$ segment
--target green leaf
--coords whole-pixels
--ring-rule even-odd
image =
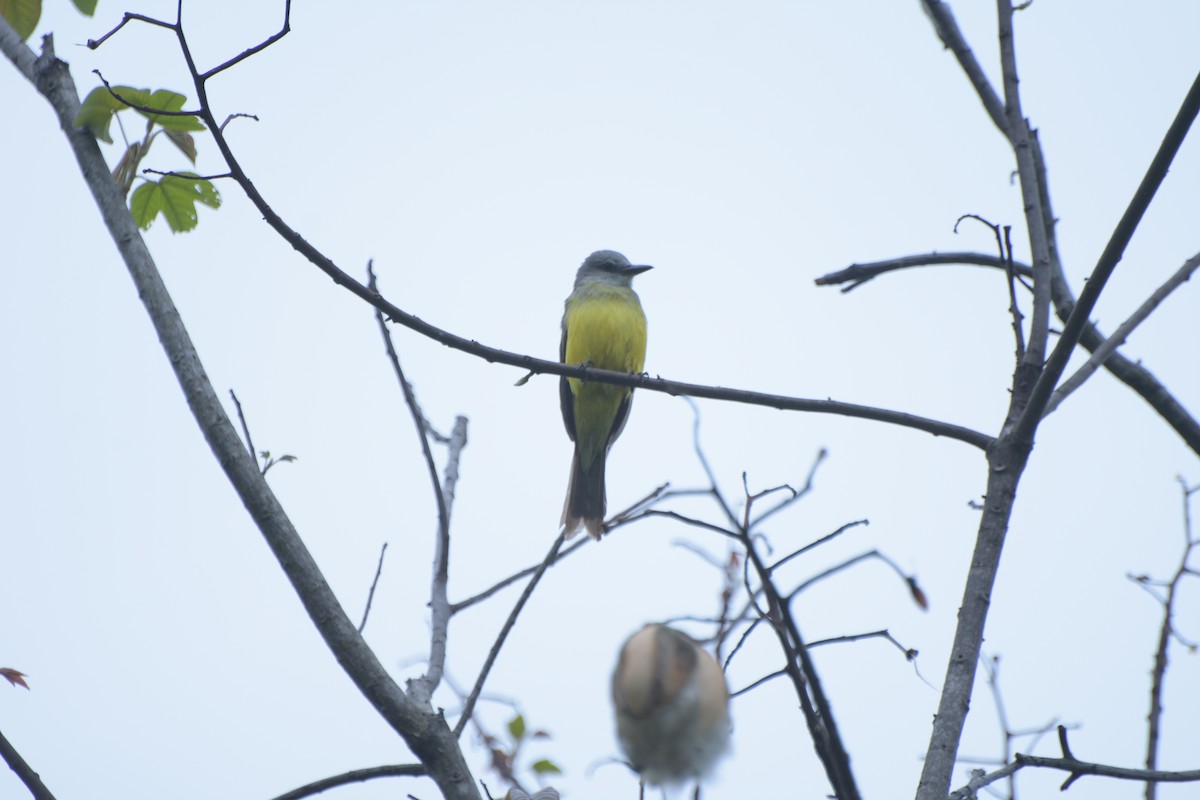
[[[28,39],[34,31],[40,18],[42,7],[41,0],[0,0],[0,14],[13,28],[22,40]]]
[[[97,0],[73,0],[75,6],[81,13],[87,16],[93,16],[97,5]]]
[[[175,130],[166,130],[165,134],[170,141],[176,145],[190,161],[194,165],[197,155],[196,146],[193,137],[187,132]]]
[[[507,723],[508,730],[512,738],[515,742],[519,742],[524,738],[526,731],[526,724],[523,715],[519,714]]]
[[[109,127],[114,114],[129,106],[115,97],[113,91],[130,102],[142,105],[150,96],[149,91],[126,86],[113,87],[112,93],[107,87],[101,86],[92,90],[85,99],[74,121],[74,125],[79,128],[86,128],[99,140],[108,143],[112,143]]]
[[[186,232],[195,228],[198,223],[197,201],[216,209],[221,204],[219,194],[211,182],[191,172],[165,176],[159,181],[147,181],[137,188],[130,197],[130,209],[135,220],[142,229],[148,229],[156,217],[161,214],[173,232]]]
[[[168,130],[189,131],[201,131],[206,129],[203,124],[195,115],[179,116],[155,114],[138,109],[137,113]],[[160,89],[149,95],[145,102],[138,105],[162,111],[175,112],[182,110],[186,97],[170,90]]]
[[[561,774],[562,770],[554,763],[548,759],[543,759],[534,763],[532,766],[533,771],[538,775],[553,774]]]

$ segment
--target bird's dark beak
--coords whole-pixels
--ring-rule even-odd
[[[631,265],[623,270],[623,273],[631,277],[645,272],[654,268],[649,265]]]

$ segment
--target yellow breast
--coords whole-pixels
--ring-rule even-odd
[[[566,339],[565,362],[571,364],[590,363],[597,368],[621,372],[640,373],[644,366],[647,336],[646,319],[637,296],[630,288],[607,285],[582,288],[568,300],[565,312]]]

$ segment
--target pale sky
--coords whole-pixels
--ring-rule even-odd
[[[648,373],[678,380],[878,405],[996,433],[1007,404],[1013,349],[1005,281],[979,268],[945,267],[888,275],[845,296],[812,280],[849,264],[935,250],[995,251],[990,231],[953,222],[967,212],[1013,226],[1018,258],[1028,259],[1013,156],[916,3],[387,3],[297,4],[287,38],[209,84],[217,115],[253,113],[227,130],[241,162],[274,209],[345,270],[360,277],[373,257],[385,296],[426,321],[489,345],[553,359],[563,299],[584,256],[605,247],[657,268],[635,281],[649,320]],[[6,61],[0,69],[7,190],[0,225],[7,267],[0,297],[0,416],[0,601],[5,609],[0,664],[28,673],[31,690],[0,688],[0,728],[60,798],[264,800],[322,776],[413,758],[337,667],[206,446],[46,103]],[[436,516],[423,462],[369,307],[337,287],[274,235],[232,182],[220,183],[224,206],[183,236],[156,222],[146,238],[219,393],[238,392],[258,448],[299,457],[268,477],[352,619],[360,616],[382,542],[391,544],[366,636],[398,678],[415,675],[427,646],[428,575]],[[986,476],[983,455],[967,445],[877,423],[701,401],[703,443],[727,495],[803,480],[819,448],[829,449],[811,496],[764,527],[781,554],[862,517],[871,522],[795,563],[780,580],[793,583],[874,547],[917,576],[932,606],[920,612],[888,569],[870,562],[814,586],[794,606],[808,640],[886,629],[919,654],[916,669],[878,639],[814,651],[865,798],[912,795],[946,663]],[[1067,721],[1078,758],[1131,767],[1143,761],[1151,659],[1162,609],[1125,575],[1169,576],[1183,545],[1179,476],[1200,484],[1200,462],[1133,392],[1101,373],[1044,423],[1020,492],[987,629],[1013,728]],[[1196,74],[1200,4],[1037,1],[1015,16],[1023,106],[1044,143],[1064,265],[1077,294]],[[486,687],[553,736],[526,755],[558,762],[563,798],[637,798],[635,779],[619,765],[606,687],[621,641],[646,621],[715,614],[721,576],[676,541],[725,556],[725,541],[660,519],[625,528],[553,569],[520,619]],[[461,413],[471,421],[453,518],[452,601],[540,560],[556,535],[571,453],[551,376],[531,380],[397,328],[394,340],[427,415],[444,432]],[[823,797],[827,789],[790,687],[778,680],[733,701],[734,745],[703,798]],[[1200,133],[1193,131],[1092,317],[1109,333],[1200,246]],[[85,95],[99,80],[180,91],[195,99],[170,33],[132,24],[94,53],[76,44],[109,30],[126,10],[170,18],[174,3],[101,4],[94,21],[50,1],[43,21]],[[609,509],[622,508],[661,484],[701,486],[685,401],[642,391],[609,461]],[[1200,300],[1194,280],[1168,299],[1121,351],[1145,364],[1192,413],[1200,413]],[[202,67],[224,60],[278,29],[281,3],[187,3],[186,22]],[[1200,661],[1176,645],[1167,686],[1162,768],[1200,768]],[[469,686],[513,601],[513,589],[451,623],[449,673]],[[994,83],[999,77],[993,6],[954,2],[960,24]],[[962,745],[963,756],[998,758],[1001,731],[981,677]],[[763,631],[729,667],[735,690],[780,667],[778,647]],[[334,790],[328,798],[436,797],[431,782],[394,778]],[[1074,800],[1141,798],[1141,785],[1085,778],[1070,789]],[[1184,635],[1200,639],[1200,585],[1183,590],[1175,622]],[[1052,797],[1064,775],[1025,770],[1019,795]],[[469,732],[471,766],[496,796],[505,790]],[[513,708],[487,700],[480,719],[499,735]],[[145,166],[179,170],[185,162],[160,141]],[[199,172],[223,172],[214,144],[199,136]],[[26,796],[14,775],[2,772],[0,798]],[[1196,786],[1160,786],[1160,799],[1195,797]],[[674,508],[716,521],[716,510],[695,500]],[[452,716],[460,703],[449,686],[437,698]],[[1035,752],[1058,756],[1052,735]]]

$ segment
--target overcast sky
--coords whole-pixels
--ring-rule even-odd
[[[1013,227],[1018,258],[1029,259],[1013,156],[916,3],[296,3],[289,36],[209,85],[217,115],[252,113],[227,129],[241,162],[276,211],[345,270],[360,277],[373,257],[383,292],[403,309],[457,334],[535,357],[556,357],[562,301],[584,256],[605,247],[656,268],[635,281],[649,319],[648,372],[672,379],[877,405],[996,433],[1006,408],[1014,349],[1004,280],[981,268],[945,267],[889,275],[845,296],[812,280],[852,263],[936,250],[995,251],[990,231],[954,221],[969,212]],[[0,68],[5,168],[0,305],[0,542],[1,664],[28,673],[31,691],[0,689],[0,727],[61,799],[262,799],[348,769],[413,760],[329,655],[206,446],[47,105],[6,61]],[[366,635],[397,677],[417,675],[427,644],[426,596],[436,512],[411,424],[368,307],[331,283],[274,234],[231,182],[218,212],[203,208],[197,232],[173,236],[160,220],[146,237],[219,393],[238,392],[258,448],[299,456],[268,477],[351,617],[360,616],[382,542],[391,544]],[[883,564],[868,562],[806,590],[794,607],[809,640],[885,629],[920,654],[915,668],[879,639],[815,651],[864,797],[904,797],[915,791],[976,530],[986,463],[973,447],[880,423],[700,402],[705,451],[728,495],[804,480],[818,450],[829,450],[810,496],[764,528],[778,552],[788,552],[855,519],[871,520],[791,566],[789,584],[874,547],[919,578],[932,607],[923,613]],[[1149,669],[1162,609],[1125,575],[1169,576],[1183,544],[1179,475],[1200,484],[1198,460],[1135,394],[1102,373],[1044,423],[1022,485],[987,629],[1013,728],[1068,721],[1077,757],[1133,767],[1144,758]],[[1066,274],[1078,293],[1196,73],[1200,3],[1036,2],[1015,16],[1023,106],[1043,141]],[[557,566],[538,589],[494,669],[487,691],[553,736],[527,753],[557,761],[564,798],[636,798],[636,784],[617,755],[606,688],[620,642],[646,621],[716,613],[721,576],[677,540],[725,556],[724,540],[661,520],[628,527]],[[461,599],[542,558],[556,534],[570,458],[553,380],[490,364],[397,328],[396,344],[427,415],[444,432],[459,413],[471,420],[453,521],[451,599]],[[778,680],[733,701],[734,746],[704,798],[823,797],[827,788],[789,686]],[[1200,134],[1193,131],[1092,317],[1109,333],[1200,246]],[[169,32],[132,24],[94,53],[77,45],[113,27],[126,10],[170,18],[173,3],[101,4],[93,21],[54,0],[42,20],[85,95],[99,80],[193,93]],[[685,401],[642,391],[609,462],[609,509],[622,508],[661,484],[702,486]],[[1123,353],[1144,363],[1192,413],[1200,413],[1200,298],[1193,280],[1131,337]],[[187,27],[200,66],[214,65],[278,30],[281,3],[188,2]],[[1176,646],[1168,681],[1161,767],[1200,768],[1200,662]],[[468,686],[517,594],[511,590],[453,620],[449,672]],[[990,78],[999,81],[994,7],[961,1],[952,7]],[[961,753],[995,759],[1002,746],[992,699],[980,679]],[[778,668],[778,648],[763,630],[729,668],[737,689]],[[346,800],[436,795],[428,782],[391,779],[335,790]],[[1140,798],[1141,786],[1088,778],[1071,787],[1074,800]],[[1175,620],[1182,634],[1200,639],[1200,586],[1184,590]],[[1022,796],[1052,797],[1063,775],[1023,772]],[[513,709],[489,699],[480,720],[497,734]],[[184,160],[159,141],[145,166],[182,169]],[[223,172],[214,145],[200,135],[198,171]],[[503,794],[471,732],[474,774]],[[2,772],[0,798],[25,796],[15,776]],[[696,500],[673,507],[715,521],[716,509]],[[1160,799],[1194,797],[1196,786],[1160,786]],[[460,703],[449,686],[437,699],[452,716]],[[1052,736],[1036,752],[1058,755]]]

